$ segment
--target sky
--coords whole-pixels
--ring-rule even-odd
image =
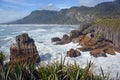
[[[90,7],[94,6],[99,3],[103,2],[114,1],[112,0],[0,0],[0,23],[8,22],[16,20],[24,17],[30,14],[31,11],[38,10],[59,10],[65,8],[69,8],[73,6],[86,6]]]

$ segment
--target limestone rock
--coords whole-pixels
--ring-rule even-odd
[[[78,30],[72,30],[70,34],[71,39],[72,38],[75,38],[79,36],[81,34],[83,34]]]
[[[106,53],[113,55],[116,55],[115,50],[112,48],[107,48],[109,49],[105,50],[105,54]]]
[[[19,63],[23,63],[32,61],[38,63],[40,62],[40,57],[38,53],[37,49],[34,43],[34,40],[33,39],[29,37],[27,33],[23,33],[25,34],[18,35],[16,38],[16,43],[12,44],[10,48],[10,63],[13,64],[16,62]]]
[[[53,42],[60,41],[62,40],[58,37],[55,37],[50,40]]]
[[[76,49],[77,50],[71,49],[68,51],[67,52],[67,57],[76,57],[81,55],[80,51],[79,51]]]
[[[107,56],[103,50],[101,49],[97,49],[93,50],[89,53],[95,57],[107,57]]]
[[[67,43],[71,42],[71,40],[70,36],[69,36],[66,34],[64,34],[61,40],[62,42],[66,44]]]

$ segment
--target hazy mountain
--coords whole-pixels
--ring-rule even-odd
[[[59,11],[55,11],[43,10],[38,10],[31,12],[31,14],[27,16],[22,19],[18,20],[12,23],[17,23],[22,24],[27,23],[34,24],[38,23],[36,24],[80,24],[81,22],[90,20],[96,18],[103,17],[101,18],[108,17],[120,17],[120,0],[116,0],[113,2],[104,2],[99,4],[94,7],[87,7],[83,6],[79,7],[72,7],[68,9],[63,9]]]

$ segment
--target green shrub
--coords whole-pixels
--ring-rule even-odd
[[[98,25],[102,27],[107,27],[111,28],[116,31],[120,32],[120,18],[100,18],[102,19],[97,19],[94,21],[94,25]]]

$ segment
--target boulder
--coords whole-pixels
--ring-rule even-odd
[[[112,55],[116,55],[115,50],[113,48],[109,48],[105,50],[105,53]]]
[[[61,40],[63,43],[67,43],[71,42],[71,38],[66,34],[64,34]]]
[[[71,49],[68,51],[67,52],[67,57],[76,57],[81,55],[80,51],[79,51],[76,49],[77,50]]]
[[[37,49],[34,43],[34,40],[33,39],[29,37],[27,33],[23,33],[25,34],[18,35],[16,38],[16,43],[12,44],[10,48],[10,64],[13,64],[17,62],[17,63],[21,63],[32,62],[30,61],[38,63],[40,62],[40,57],[38,53]]]
[[[90,54],[95,57],[107,57],[107,56],[103,50],[104,49],[95,49],[91,51]]]
[[[60,41],[62,40],[58,37],[55,37],[50,40],[53,42]]]

